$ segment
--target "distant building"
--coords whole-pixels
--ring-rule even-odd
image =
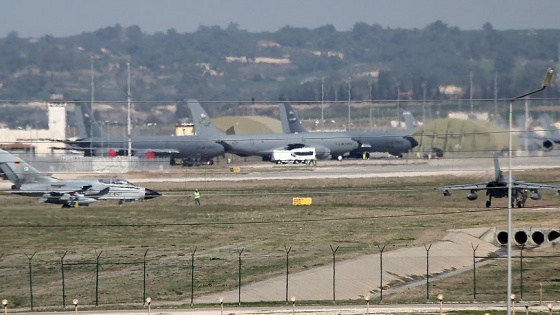
[[[50,101],[46,103],[48,116],[48,129],[33,129],[29,127],[24,129],[9,129],[4,126],[0,127],[0,139],[2,139],[0,146],[10,151],[14,150],[18,152],[24,151],[28,153],[43,154],[53,154],[52,147],[61,146],[61,144],[50,140],[66,140],[66,111],[67,103],[63,101]]]

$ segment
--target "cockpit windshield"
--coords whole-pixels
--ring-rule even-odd
[[[126,185],[135,186],[135,185],[124,179],[118,178],[103,178],[98,181],[104,184],[121,185]]]

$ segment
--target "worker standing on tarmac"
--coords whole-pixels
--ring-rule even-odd
[[[199,205],[200,207],[200,192],[197,190],[199,189],[195,189],[194,193],[194,197],[195,205]]]

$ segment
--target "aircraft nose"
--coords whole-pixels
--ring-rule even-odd
[[[145,195],[144,199],[152,199],[157,197],[162,195],[161,194],[153,190],[149,189],[145,189]]]
[[[413,148],[419,145],[418,141],[411,136],[406,136],[405,139],[409,141],[411,145],[411,148]]]

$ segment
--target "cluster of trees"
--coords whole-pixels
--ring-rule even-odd
[[[404,96],[413,99],[443,99],[452,97],[439,92],[439,86],[454,85],[463,88],[463,94],[454,97],[469,98],[472,77],[473,98],[494,98],[496,72],[498,77],[497,98],[508,98],[538,83],[547,68],[556,64],[560,39],[560,30],[517,30],[497,31],[487,22],[480,30],[464,31],[437,21],[421,29],[393,29],[357,22],[350,31],[337,31],[331,24],[312,29],[285,26],[276,32],[249,33],[233,23],[224,29],[218,26],[202,26],[194,33],[179,33],[172,29],[164,33],[146,34],[137,26],[124,27],[117,25],[68,37],[21,38],[14,31],[0,41],[0,98],[6,100],[47,99],[52,93],[63,93],[67,99],[89,99],[91,94],[91,66],[93,70],[96,100],[125,100],[127,93],[127,60],[130,60],[132,96],[134,100],[151,101],[168,101],[196,98],[206,100],[242,100],[273,101],[281,99],[304,101],[369,100],[393,100]],[[290,59],[289,64],[254,63],[260,57]],[[558,97],[558,89],[548,89],[545,96]],[[228,62],[226,57],[244,57],[246,61]],[[137,108],[148,111],[151,105],[146,103]]]

